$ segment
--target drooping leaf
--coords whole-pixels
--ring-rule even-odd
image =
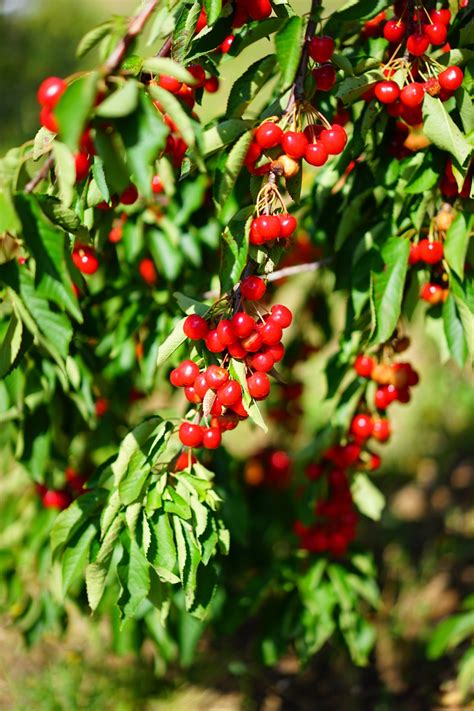
[[[275,68],[276,60],[275,55],[269,55],[252,64],[234,84],[230,93],[228,101],[226,115],[230,118],[238,118],[242,116],[247,108],[258,92],[271,76]]]
[[[61,139],[68,147],[71,151],[77,151],[83,131],[96,99],[97,93],[97,83],[99,76],[97,72],[91,72],[74,80],[67,88],[54,110],[54,113],[59,125],[59,134]]]
[[[277,33],[275,37],[276,56],[279,64],[283,88],[293,83],[300,60],[301,54],[301,44],[303,33],[303,18],[298,16],[294,16],[289,18],[285,24]]]
[[[399,237],[391,237],[386,242],[381,251],[381,265],[372,271],[372,299],[375,316],[374,332],[372,338],[374,342],[381,343],[389,339],[393,332],[399,319],[408,264],[409,246],[409,241]]]
[[[423,111],[424,125],[423,130],[426,136],[439,148],[453,155],[460,165],[463,165],[469,156],[472,155],[472,148],[461,132],[447,111],[443,102],[439,99],[426,94],[423,105]]]

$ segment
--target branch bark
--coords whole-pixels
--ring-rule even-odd
[[[46,178],[49,172],[54,165],[54,160],[51,155],[45,162],[42,167],[32,178],[26,185],[24,189],[25,194],[32,193],[39,183]]]
[[[314,17],[318,8],[322,5],[322,0],[312,0],[310,12],[310,17],[306,29],[304,42],[300,59],[295,79],[293,92],[290,98],[291,104],[295,101],[302,100],[304,97],[304,81],[306,73],[309,53],[309,44],[312,38],[314,37],[316,29],[316,22]]]
[[[155,9],[159,3],[159,0],[149,0],[135,17],[131,19],[127,32],[121,39],[112,53],[103,66],[103,70],[106,75],[112,74],[120,65],[130,45],[133,41],[141,32]]]

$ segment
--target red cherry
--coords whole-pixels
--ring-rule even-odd
[[[384,442],[388,440],[390,436],[391,432],[390,424],[387,419],[378,419],[373,422],[372,436],[380,442]]]
[[[279,343],[265,347],[264,352],[271,354],[275,362],[281,361],[285,353],[285,349],[282,343]]]
[[[176,94],[179,98],[183,100],[186,105],[191,109],[194,107],[195,102],[195,98],[194,89],[186,84],[182,84],[179,90]]]
[[[135,185],[131,184],[124,190],[120,196],[119,200],[122,204],[126,205],[130,205],[135,203],[139,197],[138,191]]]
[[[220,429],[213,427],[203,428],[202,437],[202,443],[205,448],[210,449],[215,449],[220,446],[222,437]]]
[[[251,352],[254,353],[260,350],[263,344],[262,336],[258,330],[254,330],[250,335],[245,338],[241,340],[241,344],[247,352]]]
[[[267,397],[270,391],[270,381],[266,373],[262,372],[255,372],[254,374],[247,378],[247,382],[248,390],[250,394],[255,400],[259,400],[263,399]]]
[[[372,357],[365,355],[359,355],[356,359],[354,364],[354,368],[359,376],[367,378],[370,378],[373,369],[375,365],[375,361]]]
[[[258,329],[262,339],[263,343],[270,346],[275,345],[280,342],[283,334],[281,326],[277,323],[270,317],[263,325],[259,325]]]
[[[309,143],[315,143],[319,138],[321,133],[324,128],[322,125],[314,124],[310,124],[305,127],[304,132],[307,138]]]
[[[121,241],[123,234],[123,228],[120,224],[119,226],[112,227],[108,235],[108,241],[115,244]]]
[[[344,149],[347,142],[347,135],[345,129],[335,123],[330,129],[326,129],[321,132],[321,140],[329,154],[334,155],[340,154]]]
[[[195,34],[197,34],[201,32],[207,24],[207,15],[204,7],[202,7],[197,23],[195,27]]]
[[[84,153],[80,152],[75,155],[75,164],[76,178],[76,182],[81,182],[88,176],[91,163],[90,158]]]
[[[163,192],[164,190],[164,185],[162,180],[160,176],[158,175],[154,175],[151,182],[152,192],[155,194],[159,194]]]
[[[245,358],[247,354],[247,351],[243,345],[239,342],[235,342],[228,346],[228,351],[231,356],[236,359],[241,360]]]
[[[249,336],[255,329],[255,320],[249,315],[244,312],[237,312],[232,318],[232,325],[235,333],[238,338],[245,338]]]
[[[395,102],[399,98],[400,94],[400,89],[397,83],[391,80],[377,82],[375,89],[375,96],[381,103],[385,104],[389,104]]]
[[[179,428],[179,438],[182,444],[188,447],[198,447],[201,445],[203,438],[203,429],[200,425],[187,422],[182,422]]]
[[[225,350],[225,346],[220,340],[218,334],[217,329],[213,329],[208,332],[205,338],[205,344],[207,349],[212,353],[219,353]]]
[[[196,90],[196,88],[201,88],[204,86],[206,79],[205,70],[201,65],[197,64],[192,64],[186,67],[187,71],[193,76],[194,80],[193,86]]]
[[[187,469],[191,467],[197,460],[195,456],[188,450],[181,452],[176,461],[174,468],[174,472],[179,472]]]
[[[405,35],[406,31],[406,27],[405,23],[400,20],[388,20],[384,26],[383,33],[386,40],[393,43],[397,43],[401,42]]]
[[[439,22],[437,23],[428,24],[423,27],[423,32],[428,38],[431,44],[436,45],[442,45],[446,42],[447,36],[447,27]]]
[[[420,297],[432,305],[435,305],[439,303],[443,300],[443,289],[440,285],[432,283],[426,283],[422,288],[420,293]]]
[[[393,117],[398,118],[401,114],[403,110],[403,106],[400,101],[399,102],[398,100],[394,102],[386,105],[386,110],[389,115]]]
[[[190,385],[191,386],[185,386],[184,391],[185,396],[188,401],[194,404],[198,404],[202,402],[202,398],[198,395],[194,386]]]
[[[71,497],[67,492],[58,490],[46,490],[42,497],[42,503],[45,508],[52,509],[57,509],[62,510],[66,508],[70,505],[71,501]]]
[[[62,79],[57,77],[47,77],[40,85],[37,94],[37,100],[41,106],[51,109],[55,107],[64,91],[66,90],[67,86],[66,82]]]
[[[229,319],[223,319],[218,323],[217,328],[217,332],[219,339],[223,344],[227,346],[233,344],[237,339],[232,323]]]
[[[204,84],[204,90],[208,92],[209,93],[215,93],[218,91],[219,87],[219,81],[217,77],[213,75],[206,79],[206,80]]]
[[[377,409],[381,410],[385,410],[392,401],[389,391],[387,386],[382,386],[377,388],[374,398],[374,404]]]
[[[256,219],[258,224],[257,225],[258,234],[266,241],[270,241],[279,237],[280,233],[280,222],[277,216],[273,215],[262,215]]]
[[[286,131],[283,135],[281,142],[281,146],[286,155],[294,159],[301,159],[305,154],[306,149],[308,145],[308,140],[303,132],[291,131]]]
[[[286,213],[281,214],[277,215],[280,225],[279,237],[287,239],[291,237],[297,227],[297,220],[293,215]]]
[[[246,165],[251,165],[256,163],[262,154],[262,150],[260,145],[253,141],[250,145],[248,150],[244,161]]]
[[[260,219],[259,217],[254,219],[253,218],[250,229],[249,240],[250,244],[259,245],[263,244],[265,242],[265,238],[261,234],[259,230]]]
[[[307,148],[305,154],[305,160],[311,165],[319,167],[325,164],[328,158],[328,152],[323,142],[319,141],[316,143],[310,143]]]
[[[264,281],[260,277],[251,275],[247,277],[241,282],[240,287],[241,293],[244,298],[250,301],[258,301],[262,299],[266,291],[266,286]]]
[[[350,429],[352,433],[361,439],[366,439],[370,437],[372,433],[373,429],[373,422],[372,418],[368,415],[364,414],[358,414],[352,420]]]
[[[400,93],[400,101],[403,105],[408,107],[413,108],[420,105],[423,101],[424,97],[424,89],[422,84],[416,82],[412,82],[403,88]]]
[[[271,320],[275,323],[279,325],[283,329],[284,329],[290,326],[293,318],[291,310],[285,306],[281,304],[277,304],[271,307]]]
[[[217,392],[217,397],[219,401],[223,406],[227,407],[235,405],[242,397],[242,389],[240,385],[236,380],[230,380],[220,387]]]
[[[272,7],[269,0],[252,0],[254,1],[248,4],[248,12],[250,17],[254,20],[262,20],[267,18],[271,15],[272,11]]]
[[[420,56],[424,54],[428,48],[430,43],[428,37],[424,34],[420,32],[415,32],[408,37],[406,44],[407,49],[412,55],[416,56]]]
[[[450,91],[454,91],[460,87],[463,81],[464,76],[462,70],[457,66],[450,66],[445,70],[438,75],[438,80],[442,88]]]
[[[218,390],[222,385],[228,381],[229,377],[229,372],[225,368],[218,366],[212,363],[207,369],[205,373],[206,382],[209,387],[214,390]]]
[[[59,127],[56,119],[52,111],[48,106],[44,106],[41,110],[40,115],[40,122],[42,126],[46,128],[50,131],[54,133],[58,133]]]
[[[196,314],[190,314],[186,319],[183,325],[183,331],[187,337],[193,340],[199,340],[205,338],[208,333],[209,329],[208,324],[205,319],[200,316]]]
[[[236,37],[232,34],[226,37],[223,41],[219,47],[222,53],[222,54],[226,54],[229,52],[232,45]]]
[[[274,360],[270,352],[260,352],[253,355],[250,361],[250,364],[253,369],[260,372],[268,372],[273,368],[274,364]]]
[[[200,373],[195,379],[193,385],[195,392],[202,400],[205,396],[209,389],[208,383],[207,382],[206,373]]]
[[[154,263],[151,258],[143,258],[139,264],[139,273],[144,282],[149,286],[155,286],[158,280],[158,274]]]
[[[180,89],[182,84],[183,83],[176,78],[172,76],[164,75],[159,76],[159,86],[172,93],[177,93]]]
[[[381,457],[377,454],[371,454],[369,462],[369,468],[372,472],[373,471],[379,468],[381,464]]]
[[[240,398],[235,404],[231,406],[232,411],[237,414],[240,418],[245,419],[249,416],[243,404],[242,398]]]
[[[188,386],[193,385],[195,380],[200,373],[198,365],[193,361],[188,359],[182,362],[178,367],[180,371],[183,385]]]
[[[450,10],[446,8],[444,8],[437,10],[430,10],[430,17],[433,23],[440,23],[445,25],[449,25],[451,18],[451,14]]]
[[[104,416],[108,412],[109,408],[109,402],[107,398],[103,397],[99,397],[95,403],[95,412],[96,416],[100,418]]]
[[[428,264],[435,264],[443,259],[444,250],[442,242],[438,241],[434,242],[430,242],[428,239],[424,239],[419,242],[419,252],[421,260]]]
[[[265,150],[275,147],[280,144],[283,136],[283,131],[278,125],[269,121],[267,121],[260,125],[255,134],[255,140],[261,148]]]
[[[97,271],[99,267],[99,261],[96,255],[96,253],[93,247],[78,243],[74,248],[72,254],[72,259],[76,267],[84,274],[91,275]]]
[[[316,84],[316,88],[321,91],[329,91],[332,89],[336,82],[337,77],[335,67],[331,64],[323,64],[313,70],[313,75]]]
[[[180,368],[178,367],[177,367],[170,372],[169,379],[171,384],[175,387],[184,387],[185,384],[183,378],[183,374]]]
[[[334,40],[331,36],[324,35],[317,37],[313,37],[309,44],[309,55],[315,62],[322,63],[328,62],[333,54],[335,45]]]

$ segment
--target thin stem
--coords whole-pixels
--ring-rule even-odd
[[[300,264],[283,268],[277,271],[270,273],[267,278],[269,282],[278,280],[287,277],[303,273],[315,272],[331,263],[332,259],[330,258],[326,258],[318,261]]]
[[[304,82],[307,68],[309,52],[309,43],[314,36],[316,31],[316,22],[314,18],[317,10],[322,5],[322,0],[312,0],[309,20],[306,28],[305,37],[300,60],[296,74],[293,93],[292,91],[293,102],[301,100],[304,98]]]
[[[26,193],[32,193],[39,183],[46,178],[49,172],[54,165],[54,160],[51,155],[45,162],[42,167],[25,186],[24,191]]]
[[[149,0],[138,14],[131,19],[127,32],[121,39],[111,54],[106,61],[103,67],[104,74],[109,75],[116,71],[120,65],[130,45],[133,41],[141,32],[155,9],[159,3],[159,0]]]

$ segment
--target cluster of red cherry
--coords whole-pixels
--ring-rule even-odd
[[[432,10],[429,14],[421,2],[417,3],[412,22],[407,15],[409,11],[407,1],[395,3],[394,9],[395,17],[387,21],[383,27],[383,36],[391,43],[390,58],[383,70],[386,79],[378,82],[371,87],[364,97],[369,101],[375,96],[380,103],[386,105],[389,115],[402,118],[410,125],[422,124],[422,105],[426,93],[438,97],[443,101],[448,100],[461,85],[464,77],[463,72],[458,66],[443,66],[432,57],[425,54],[431,45],[435,47],[445,44],[444,50],[449,52],[449,45],[445,45],[451,16],[450,9]],[[405,56],[397,56],[404,46],[406,50]]]
[[[339,124],[331,124],[318,113],[318,118],[325,120],[323,124],[308,123],[303,130],[284,130],[278,123],[268,120],[262,123],[256,130],[245,159],[245,165],[253,175],[263,175],[276,167],[281,169],[287,179],[298,173],[300,167],[297,161],[302,159],[314,166],[323,166],[331,155],[338,155],[343,151],[347,142],[347,135],[345,129]],[[267,154],[274,149],[275,157]]]
[[[45,508],[62,510],[68,507],[72,501],[85,492],[85,486],[87,478],[71,467],[67,467],[65,471],[65,485],[60,489],[50,489],[41,484],[36,484],[36,490],[40,497],[42,504]]]
[[[243,392],[241,384],[232,377],[227,366],[230,358],[244,361],[246,366],[246,388],[250,397],[257,401],[265,399],[270,391],[270,381],[267,374],[284,355],[284,347],[281,341],[283,330],[291,324],[292,316],[291,311],[283,305],[274,305],[269,313],[262,316],[257,310],[257,319],[240,309],[229,318],[221,318],[213,323],[196,314],[187,317],[183,327],[185,335],[192,340],[203,341],[206,350],[213,354],[222,354],[219,364],[211,364],[202,369],[193,360],[185,360],[170,373],[170,382],[176,387],[182,387],[188,401],[201,407],[194,422],[182,421],[179,430],[180,441],[183,445],[191,448],[203,446],[212,450],[220,445],[222,431],[234,429],[240,420],[249,417],[243,402]],[[255,302],[263,298],[266,288],[262,278],[248,275],[240,284],[240,296],[248,302]],[[206,422],[211,415],[210,426],[199,424],[203,418]]]
[[[354,368],[357,374],[364,378],[370,379],[378,385],[374,395],[374,405],[378,411],[385,411],[390,404],[395,401],[402,403],[408,403],[410,399],[410,388],[418,384],[419,380],[419,375],[408,362],[383,363],[378,363],[374,357],[367,355],[359,355],[355,361]],[[373,435],[377,438],[377,434]]]

